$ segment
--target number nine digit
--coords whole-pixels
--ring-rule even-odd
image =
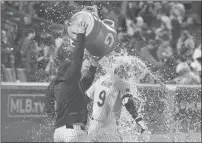
[[[110,47],[112,47],[112,46],[114,42],[114,37],[112,33],[108,33],[104,41],[104,43]]]
[[[97,103],[99,107],[103,106],[104,104],[105,99],[106,95],[106,90],[105,92],[104,90],[100,92],[99,97],[100,101],[98,102]]]

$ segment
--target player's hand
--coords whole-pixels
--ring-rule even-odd
[[[80,33],[85,34],[86,32],[86,30],[88,25],[85,23],[87,22],[81,21],[78,23],[77,32],[78,35]]]
[[[151,136],[151,131],[147,130],[145,130],[142,134],[138,136],[138,141],[141,142],[149,142],[151,139],[150,140]]]
[[[136,127],[137,125],[137,131],[139,134],[139,135],[144,133],[146,130],[147,129],[144,129],[141,125],[137,123]]]
[[[143,134],[147,129],[146,122],[145,124],[144,120],[140,120],[142,121],[136,122],[137,129],[139,134]]]

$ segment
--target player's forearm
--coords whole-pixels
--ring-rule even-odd
[[[131,115],[133,119],[135,119],[139,116],[138,115],[137,109],[135,105],[132,101],[129,101],[129,102],[125,104],[125,106],[127,110]]]
[[[143,133],[147,128],[143,119],[143,118],[138,115],[137,108],[135,103],[132,99],[133,96],[131,94],[127,94],[123,96],[122,102],[125,107],[129,113],[130,113],[132,117],[135,121],[135,122],[141,126],[141,130],[140,133]]]
[[[74,62],[78,64],[79,62],[79,66],[76,67],[79,69],[80,72],[82,65],[82,64],[84,53],[84,44],[85,38],[84,40],[85,36],[85,35],[81,33],[80,33],[78,34],[77,35],[77,40],[75,41],[75,45],[76,51],[74,57],[75,55],[74,60],[75,58]]]
[[[82,84],[84,88],[85,91],[89,89],[93,82],[95,77],[95,75],[97,68],[96,66],[91,65],[87,74],[82,80]]]
[[[130,113],[134,120],[137,116],[138,118],[138,114],[136,106],[132,98],[133,96],[132,95],[128,93],[129,94],[125,94],[122,98],[122,105],[125,106],[125,107],[129,113]]]
[[[65,72],[64,74],[64,78],[65,80],[78,79],[76,78],[80,77],[81,70],[83,57],[84,55],[84,34],[79,33],[77,36],[77,40],[75,42],[75,50],[72,61],[71,62],[69,66]]]
[[[137,122],[141,119],[143,118],[139,118],[138,111],[137,113],[137,108],[132,100],[129,100],[131,101],[127,101],[129,102],[125,104],[125,106],[127,110],[131,115],[133,119]]]

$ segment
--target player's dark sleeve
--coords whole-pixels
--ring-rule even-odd
[[[55,110],[55,103],[54,88],[55,80],[54,78],[47,88],[45,94],[45,111],[47,114],[49,118],[54,119],[56,115]]]
[[[125,94],[122,98],[122,104],[124,101],[123,107],[124,105],[127,110],[132,116],[135,121],[138,116],[137,108],[132,98],[133,96],[130,94]],[[125,99],[128,98],[128,101],[127,99],[125,103],[124,100]]]
[[[84,54],[84,34],[79,33],[78,35],[77,33],[77,40],[75,42],[75,50],[73,54],[73,58],[70,63],[70,61],[64,61],[60,63],[58,67],[58,71],[57,75],[59,78],[59,80],[65,80],[69,82],[73,81],[77,81],[77,78],[79,81],[81,74],[82,62]]]
[[[143,133],[145,130],[146,129],[144,125],[143,125],[139,123],[143,121],[143,118],[138,115],[137,108],[135,104],[135,103],[132,98],[133,96],[131,94],[127,94],[122,97],[122,102],[125,107],[130,114],[131,114],[133,119],[134,119],[136,123],[140,124],[141,128],[141,131],[139,132]],[[125,103],[124,100],[125,99],[128,98],[128,100],[125,100]]]
[[[97,67],[95,67],[92,65],[91,65],[87,74],[82,80],[82,82],[81,80],[84,90],[87,91],[89,89],[93,82],[95,77],[95,72],[96,74]]]

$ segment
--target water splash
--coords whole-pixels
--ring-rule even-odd
[[[110,74],[114,72],[115,67],[122,65],[126,68],[129,76],[129,79],[127,79],[127,82],[132,86],[136,88],[136,84],[140,83],[141,79],[146,78],[144,77],[149,78],[149,81],[154,82],[152,81],[157,81],[157,83],[161,85],[162,94],[158,95],[159,101],[163,103],[164,107],[164,110],[162,115],[164,119],[164,123],[168,132],[169,139],[174,142],[179,141],[179,137],[175,135],[178,131],[179,134],[179,132],[176,125],[177,123],[175,119],[175,98],[174,100],[176,93],[175,88],[171,87],[171,88],[166,86],[159,78],[150,71],[142,60],[134,56],[130,56],[125,49],[120,49],[122,50],[118,53],[113,52],[109,55],[102,59],[100,62],[102,68],[102,76],[104,72],[104,74]],[[146,141],[150,141],[150,138],[151,132],[146,133],[140,137],[135,130],[135,123],[134,123],[132,118],[126,110],[123,110],[120,119],[120,123],[119,127],[123,141],[139,141],[137,142]],[[143,103],[147,102],[143,95],[139,94],[139,99],[143,100],[142,104]],[[140,112],[144,114],[144,105],[142,105],[143,107]],[[101,76],[101,74],[97,74],[98,78]],[[154,103],[152,104],[155,104],[155,100]],[[190,134],[192,133],[187,133]]]
[[[140,83],[140,80],[149,74],[151,76],[147,78],[158,80],[161,85],[161,86],[165,88],[163,90],[167,88],[163,83],[148,70],[146,66],[141,60],[136,57],[132,56],[129,56],[126,51],[127,50],[123,50],[122,49],[120,53],[116,53],[114,52],[104,58],[100,61],[100,63],[102,67],[102,72],[105,74],[112,73],[114,68],[121,64],[122,64],[126,67],[129,67],[128,71],[129,75],[129,79],[127,81],[130,85],[135,87],[136,90],[136,84]],[[119,118],[120,123],[118,127],[120,136],[121,136],[124,142],[146,142],[150,141],[151,133],[152,132],[146,132],[146,133],[142,135],[138,135],[136,129],[136,124],[134,123],[132,118],[130,114],[123,108],[122,113],[120,119]],[[173,141],[180,141],[185,140],[180,138],[181,134],[182,133],[176,129],[182,128],[180,126],[180,121],[178,122],[175,121],[173,116],[175,103],[173,103],[174,99],[173,100],[174,94],[174,90],[169,89],[166,91],[171,91],[165,93],[164,96],[160,97],[162,101],[165,105],[165,110],[163,114],[168,131],[170,131],[169,137]],[[53,140],[53,122],[47,122],[45,123],[47,124],[34,126],[33,128],[28,130],[26,136],[25,134],[25,138],[30,138],[30,135],[32,140],[32,141],[41,142],[52,142]],[[139,94],[138,95],[139,99],[143,104],[141,110],[139,111],[144,117],[144,105],[147,101],[147,99],[145,99],[143,95]],[[91,117],[92,107],[92,103],[91,104],[88,108],[89,108],[89,117]],[[186,141],[191,140],[187,139],[194,134],[190,131],[187,137]],[[97,73],[97,78],[101,77],[101,73]],[[88,129],[88,124],[86,128]],[[154,103],[152,104],[155,104],[155,100]],[[149,94],[151,93],[146,93]]]
[[[118,54],[114,52],[102,59],[100,62],[102,69],[102,74],[113,75],[114,71],[115,68],[120,66],[123,65],[124,69],[126,69],[129,78],[125,79],[128,84],[136,90],[137,89],[136,84],[140,83],[140,80],[144,78],[147,74],[151,74],[144,63],[138,58],[137,57],[128,55],[126,50],[122,49]],[[118,119],[119,124],[118,129],[121,137],[124,142],[145,142],[150,141],[150,138],[151,132],[149,131],[142,135],[139,135],[136,129],[136,124],[134,120],[130,114],[123,108],[120,118],[121,119]],[[138,91],[134,91],[136,97],[135,98],[139,100],[141,103],[141,105],[139,113],[143,112],[144,108],[144,102],[146,102]],[[102,75],[97,75],[99,76],[98,78]]]
[[[26,133],[22,139],[18,141],[24,141],[39,142],[53,142],[54,140],[53,141],[54,125],[54,121],[47,120],[43,120],[45,121],[44,124],[35,124],[32,128],[28,129],[27,129]]]
[[[128,55],[126,49],[121,49],[120,53],[117,53],[113,52],[109,55],[103,58],[100,62],[102,69],[103,72],[109,74],[114,72],[115,67],[117,67],[121,65],[123,65],[126,70],[127,68],[127,72],[129,75],[129,80],[134,83],[140,83],[140,80],[145,77],[148,72],[149,74],[149,71],[144,63],[138,58],[137,57]]]

